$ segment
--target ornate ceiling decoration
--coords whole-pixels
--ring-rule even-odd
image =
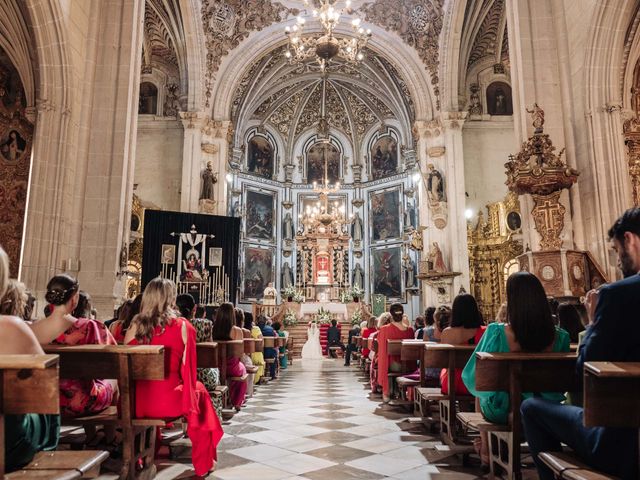
[[[503,25],[502,18],[504,14],[504,0],[495,0],[489,9],[480,26],[480,28],[475,38],[467,63],[468,67],[487,56],[495,56],[499,48],[503,47],[498,43],[501,41],[500,34],[500,27]]]
[[[177,0],[146,0],[145,7],[143,49],[142,69],[144,73],[149,73],[153,67],[158,68],[170,76],[178,78],[186,75],[186,46],[181,14]]]
[[[145,36],[144,48],[145,52],[144,59],[144,64],[149,67],[154,62],[166,64],[178,71],[178,63],[177,56],[173,42],[164,23],[154,8],[150,6],[151,2],[147,2],[147,6],[145,9],[144,28]]]
[[[253,31],[259,31],[292,15],[297,15],[300,11],[286,7],[280,3],[267,0],[203,0],[201,10],[203,30],[205,34],[206,56],[206,69],[205,88],[206,106],[209,107],[212,88],[212,80],[220,66],[222,58],[235,48]]]
[[[377,0],[373,2],[364,4],[359,10],[364,16],[364,20],[380,26],[386,30],[396,32],[407,44],[415,49],[429,72],[437,101],[437,108],[439,108],[439,81],[438,77],[439,41],[443,25],[443,0]]]

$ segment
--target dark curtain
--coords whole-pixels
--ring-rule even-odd
[[[142,276],[142,289],[146,286],[148,282],[159,275],[162,268],[161,260],[162,244],[176,245],[176,262],[181,261],[178,257],[178,244],[180,240],[178,236],[171,236],[172,232],[177,234],[189,232],[193,224],[198,234],[216,235],[214,239],[208,238],[206,245],[207,250],[212,247],[222,248],[222,262],[229,277],[230,290],[229,295],[230,302],[235,303],[238,283],[239,246],[240,234],[240,218],[165,211],[145,210],[143,249]],[[172,265],[175,273],[177,265]]]

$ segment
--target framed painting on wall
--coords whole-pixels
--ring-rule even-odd
[[[315,182],[322,184],[325,178],[325,162],[326,164],[326,171],[327,179],[329,184],[334,184],[340,180],[340,159],[341,155],[339,150],[334,144],[326,142],[317,142],[309,148],[306,154],[306,177],[308,185]]]
[[[245,204],[246,208],[245,225],[245,234],[246,238],[258,240],[274,241],[275,207],[276,192],[268,190],[255,190],[247,188],[245,191]]]
[[[389,300],[398,300],[402,299],[403,290],[402,257],[401,244],[395,246],[373,247],[371,250],[371,291],[373,295],[383,295]]]
[[[266,137],[255,135],[248,141],[247,166],[247,171],[265,178],[272,178],[274,173],[274,167],[275,163],[273,146]]]
[[[369,193],[370,214],[370,232],[372,242],[385,241],[395,239],[401,239],[401,219],[403,214],[401,200],[401,188],[398,184],[398,186],[383,190]]]
[[[241,288],[241,299],[244,301],[256,301],[262,299],[264,291],[270,282],[274,282],[274,267],[275,251],[273,247],[269,247],[244,244],[243,249],[242,263],[244,273]]]
[[[385,135],[377,139],[371,148],[370,154],[371,162],[371,168],[372,178],[375,180],[396,174],[398,169],[398,144],[396,139],[389,135]]]

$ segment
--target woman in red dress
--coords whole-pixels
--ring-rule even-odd
[[[377,376],[383,392],[383,402],[388,403],[390,399],[390,392],[388,374],[390,372],[399,372],[401,367],[400,356],[389,356],[387,353],[387,340],[394,339],[414,339],[414,334],[413,329],[403,323],[404,311],[401,303],[395,303],[390,306],[390,311],[392,319],[391,323],[380,328],[377,335],[378,343],[378,371]]]
[[[125,336],[125,344],[163,345],[165,349],[165,380],[138,381],[136,385],[136,416],[146,418],[163,418],[172,419],[182,416],[186,418],[188,426],[187,433],[192,443],[192,460],[196,475],[203,476],[213,469],[216,458],[216,446],[224,434],[208,393],[202,383],[196,381],[197,354],[196,349],[196,332],[193,326],[183,318],[179,318],[173,309],[176,299],[176,289],[174,283],[166,279],[156,278],[149,283],[145,289],[142,300],[141,311],[133,320]]]
[[[87,295],[79,291],[79,284],[75,279],[64,273],[53,277],[48,283],[45,298],[53,310],[49,316],[32,324],[32,329],[41,344],[54,343],[68,345],[86,345],[90,344],[115,345],[115,340],[103,323],[87,318],[90,307]],[[65,379],[61,378],[59,383],[61,414],[67,417],[77,417],[99,413],[113,404],[117,393],[117,382],[113,380],[91,379],[85,380]]]
[[[223,303],[218,309],[213,327],[212,336],[213,341],[243,340],[243,330],[235,325],[235,307],[230,303]],[[247,389],[247,378],[243,381],[232,380],[229,385],[230,393],[230,401],[238,412],[245,400]],[[227,357],[227,377],[235,377],[237,378],[245,376],[247,372],[245,367],[240,358],[234,357]]]

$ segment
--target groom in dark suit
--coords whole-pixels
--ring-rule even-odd
[[[327,330],[327,355],[332,358],[336,358],[334,352],[330,350],[330,347],[337,346],[341,348],[344,353],[346,347],[342,344],[340,331],[337,327],[337,322],[335,319],[331,321],[331,326]]]
[[[640,235],[640,209],[634,208],[627,211],[617,220],[608,233],[618,257],[618,263],[625,278],[588,293],[586,303],[591,323],[580,347],[576,372],[581,383],[585,361],[640,362]],[[626,480],[638,479],[638,430],[629,428],[585,427],[583,423],[583,409],[573,406],[555,404],[536,397],[523,401],[521,409],[525,434],[542,480],[553,480],[554,475],[538,458],[538,453],[546,451],[562,451],[561,442],[572,448],[586,463],[599,470]]]

